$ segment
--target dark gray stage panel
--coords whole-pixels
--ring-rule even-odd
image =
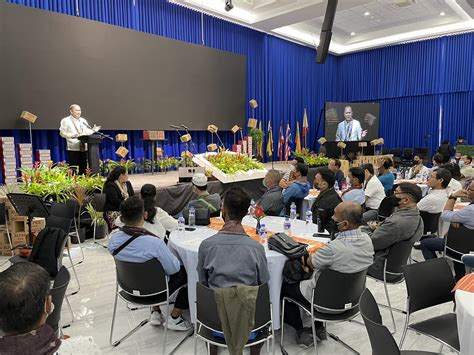
[[[169,129],[169,124],[184,124],[193,130],[205,130],[209,123],[216,123],[221,130],[229,130],[234,124],[245,125],[246,58],[235,54],[70,16],[0,2],[0,129],[26,128],[27,124],[18,120],[21,111],[26,110],[38,115],[39,119],[33,128],[58,129],[60,119],[68,115],[68,107],[72,102],[82,105],[83,116],[92,124],[102,125],[103,129]]]

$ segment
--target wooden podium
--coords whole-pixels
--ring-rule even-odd
[[[92,134],[90,135],[79,136],[78,139],[83,143],[88,144],[88,149],[87,153],[89,169],[91,170],[91,175],[95,175],[100,173],[99,154],[99,145],[102,141],[103,137],[99,134]]]

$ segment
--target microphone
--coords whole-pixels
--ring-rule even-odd
[[[174,125],[170,125],[171,128],[178,129],[178,130],[182,128],[181,127]]]
[[[189,129],[187,126],[183,125],[180,126],[186,130],[190,130]]]

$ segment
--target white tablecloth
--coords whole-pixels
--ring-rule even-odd
[[[197,267],[198,261],[198,251],[201,241],[217,233],[208,227],[201,227],[197,226],[195,231],[190,232],[186,231],[184,237],[180,236],[178,231],[173,231],[170,236],[168,245],[172,251],[180,260],[187,272],[188,282],[188,294],[190,309],[191,319],[194,324],[195,318],[196,284],[198,281]],[[286,260],[285,256],[274,251],[266,249],[267,262],[270,276],[269,286],[272,305],[274,324],[274,329],[279,329],[280,325],[280,294],[282,282],[282,273],[284,264]],[[300,237],[323,242],[327,242],[328,238],[315,238],[311,236],[317,232],[317,226],[313,224],[306,225],[305,221],[297,220],[292,223],[292,234],[296,235]],[[274,232],[283,232],[283,217],[272,217],[268,216],[263,218],[260,222],[265,224],[268,230]],[[256,221],[250,217],[245,217],[242,223],[243,225],[252,226],[256,226]]]
[[[474,293],[469,292],[461,290],[457,290],[455,294],[456,304],[457,323],[459,336],[460,346],[460,353],[463,355],[470,355],[474,354]]]

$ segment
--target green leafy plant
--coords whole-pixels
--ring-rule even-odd
[[[329,164],[330,158],[328,158],[321,154],[317,154],[310,152],[305,148],[303,148],[301,153],[294,152],[294,156],[303,158],[308,167],[312,167],[325,166]]]
[[[244,172],[252,170],[256,170],[263,169],[263,165],[255,160],[248,157],[249,156],[242,155],[238,153],[236,154],[226,151],[221,151],[214,155],[209,154],[205,154],[205,157],[210,163],[223,172],[230,175],[233,175],[240,171]]]
[[[249,136],[252,137],[252,143],[254,147],[257,147],[263,142],[264,132],[257,128],[252,128],[249,133]]]
[[[106,223],[105,219],[103,218],[103,214],[102,212],[98,212],[91,203],[87,203],[87,204],[85,207],[85,212],[87,212],[90,216],[93,224],[97,225],[95,226],[105,225]]]
[[[464,155],[468,155],[473,156],[474,154],[474,145],[459,145],[455,147],[457,152],[461,152],[463,156]]]

